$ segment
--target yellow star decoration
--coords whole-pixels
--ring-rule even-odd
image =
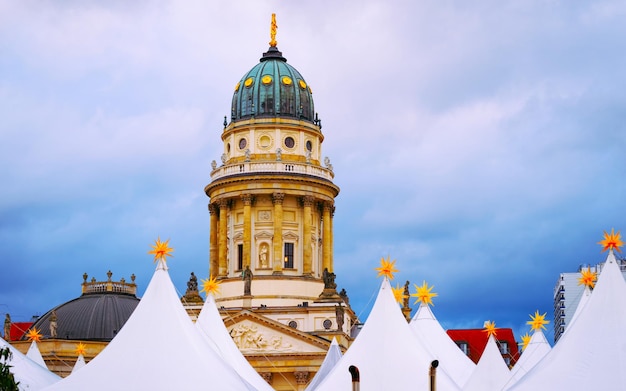
[[[154,254],[154,262],[161,260],[166,261],[167,256],[171,257],[174,256],[170,253],[174,251],[174,248],[169,247],[168,242],[169,244],[169,239],[163,243],[159,238],[155,241],[155,245],[152,245],[152,250],[149,251],[148,254]]]
[[[526,324],[530,325],[532,330],[539,330],[543,328],[543,329],[547,330],[548,329],[544,326],[549,323],[549,321],[545,319],[546,313],[542,314],[541,316],[537,310],[534,315],[535,316],[531,315],[530,314],[531,320],[526,322]]]
[[[75,353],[78,355],[82,355],[84,356],[86,352],[86,345],[81,342],[76,345]]]
[[[578,285],[584,285],[590,288],[594,288],[595,284],[597,280],[597,272],[591,272],[590,268],[589,266],[587,270],[581,270],[581,275],[579,279],[578,280]]]
[[[415,303],[419,302],[430,305],[434,305],[432,301],[432,297],[437,297],[438,295],[437,293],[431,292],[434,286],[429,287],[427,283],[423,280],[423,285],[419,286],[415,284],[414,285],[416,289],[416,293],[410,295],[413,297],[417,297]]]
[[[395,288],[393,287],[391,288],[395,299],[397,302],[402,304],[407,295],[404,294],[404,288],[397,284]]]
[[[486,332],[488,337],[492,335],[495,337],[496,337],[496,329],[495,322],[493,321],[486,321],[484,324],[484,330],[482,331]]]
[[[392,280],[394,277],[393,273],[397,273],[399,271],[395,268],[395,264],[396,260],[390,261],[389,255],[385,261],[385,257],[381,258],[381,265],[379,268],[375,268],[375,270],[379,272],[378,273],[377,277],[384,276]]]
[[[30,329],[29,328],[28,334],[27,332],[26,336],[30,342],[31,341],[40,342],[42,337],[42,336],[39,330],[36,330],[38,329],[34,327]]]
[[[524,351],[527,347],[531,339],[531,336],[527,333],[521,337],[522,343],[522,351]]]
[[[614,230],[612,227],[610,235],[604,230],[604,239],[597,243],[603,246],[602,252],[613,249],[617,251],[617,252],[621,252],[620,247],[625,246],[621,239],[620,231],[614,234]]]
[[[220,282],[217,281],[216,278],[211,278],[207,279],[204,279],[201,281],[203,285],[202,292],[204,292],[207,296],[210,294],[215,294],[219,293],[220,287]]]

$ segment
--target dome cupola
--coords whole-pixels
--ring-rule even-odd
[[[287,117],[316,123],[312,93],[311,89],[302,76],[295,68],[288,64],[286,59],[278,49],[275,38],[276,30],[275,18],[272,22],[270,47],[267,52],[263,53],[259,63],[246,73],[236,85],[232,100],[231,120],[235,121],[257,117]]]

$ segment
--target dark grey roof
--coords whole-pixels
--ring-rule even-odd
[[[57,338],[64,339],[110,341],[121,328],[128,319],[140,301],[136,296],[128,294],[112,293],[101,293],[97,294],[89,293],[60,305],[49,311],[37,320],[34,325],[44,337],[50,338],[50,318],[52,311],[56,310],[57,320]]]

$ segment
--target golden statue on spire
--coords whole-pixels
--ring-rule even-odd
[[[276,14],[272,13],[271,23],[270,32],[270,36],[271,40],[270,40],[269,44],[272,48],[277,46],[276,35],[277,27],[276,18]]]

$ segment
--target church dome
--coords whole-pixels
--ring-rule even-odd
[[[236,85],[232,101],[231,120],[236,121],[253,117],[284,117],[304,120],[315,123],[314,107],[311,89],[302,76],[295,68],[288,64],[280,51],[275,46],[271,46],[264,54],[259,63],[246,73]]]
[[[97,282],[93,280],[87,283],[85,274],[83,285],[83,294],[79,297],[62,304],[52,309],[39,318],[32,326],[38,329],[45,338],[100,341],[110,341],[122,327],[136,308],[140,300],[135,294],[136,288],[133,274],[131,283],[126,283],[123,278],[120,282],[110,280],[110,271],[108,281]],[[51,321],[56,315],[56,337],[53,337],[50,325]]]

